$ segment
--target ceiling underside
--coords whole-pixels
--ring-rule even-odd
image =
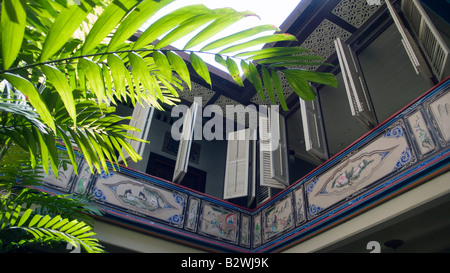
[[[337,64],[334,44],[334,40],[339,37],[345,41],[349,40],[354,41],[356,37],[361,35],[364,31],[384,9],[384,5],[369,5],[366,0],[302,0],[281,27],[282,31],[297,36],[298,42],[280,44],[276,46],[297,46],[309,48],[316,54],[324,58],[329,62]],[[203,106],[211,104],[219,105],[223,110],[228,105],[271,104],[269,99],[261,100],[253,87],[248,81],[244,81],[245,87],[240,87],[225,73],[211,65],[212,88],[200,78],[194,77],[191,91],[187,88],[180,92],[180,99],[191,103],[195,97],[202,97]],[[289,86],[285,78],[281,77],[285,97],[291,110],[298,101],[297,96]],[[312,69],[322,71],[330,71],[329,67],[319,67],[302,67],[306,69]]]

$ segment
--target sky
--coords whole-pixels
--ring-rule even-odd
[[[238,11],[250,11],[258,15],[261,19],[260,23],[267,24],[272,24],[279,27],[296,6],[300,3],[301,0],[178,0],[170,4],[161,10],[156,16],[157,17],[174,10],[182,6],[185,6],[199,4],[203,4],[211,9],[229,7],[233,8]]]
[[[143,30],[150,24],[162,16],[182,6],[194,5],[197,4],[203,4],[209,8],[214,9],[219,8],[230,7],[238,11],[250,11],[259,16],[257,17],[253,16],[245,18],[213,37],[215,40],[229,34],[231,34],[241,30],[247,29],[256,25],[270,24],[279,27],[300,2],[302,0],[177,0],[162,9],[149,20],[140,30]],[[171,45],[178,48],[182,48],[189,39],[195,35],[194,33],[190,36],[186,37],[186,40],[181,40],[177,43]],[[214,62],[212,57],[211,60],[204,59],[206,61],[221,68],[222,68]],[[266,35],[269,33],[265,33],[261,35]],[[256,48],[252,48],[253,51]]]

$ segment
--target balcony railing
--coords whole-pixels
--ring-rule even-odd
[[[329,228],[340,220],[354,217],[367,209],[449,170],[450,140],[450,76],[448,78],[368,133],[344,150],[270,200],[253,210],[249,210],[134,170],[122,167],[120,171],[93,175],[80,155],[79,176],[75,175],[72,168],[61,172],[59,182],[50,176],[44,180],[42,190],[53,193],[93,193],[107,220],[146,230],[152,234],[212,251],[237,252],[273,252],[302,241]]]

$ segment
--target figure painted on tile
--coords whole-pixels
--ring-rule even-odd
[[[289,198],[281,202],[280,202],[273,207],[264,212],[264,220],[263,222],[264,226],[264,230],[263,234],[265,239],[269,239],[277,234],[286,230],[293,226],[293,213],[292,202],[290,198]]]
[[[367,166],[373,162],[373,160],[368,161],[364,159],[361,163],[359,163],[357,167],[352,167],[349,171],[345,170],[344,173],[342,173],[334,180],[332,184],[332,188],[336,187],[337,188],[341,188],[347,186],[351,186],[354,181],[359,178],[362,172]]]
[[[272,221],[271,228],[272,232],[274,232],[278,230],[277,216],[275,213],[272,217]]]
[[[192,228],[194,227],[197,211],[197,201],[192,201],[192,203],[189,210],[188,217],[188,225],[191,229]]]
[[[146,188],[142,188],[137,194],[132,191],[132,189],[126,189],[122,195],[120,193],[118,196],[123,202],[137,208],[142,209],[148,210],[154,212],[163,209],[168,209],[174,207],[166,201],[158,192],[150,190]]]
[[[450,114],[450,105],[449,103],[445,103],[443,104],[439,104],[438,107],[439,115],[442,116],[449,116]]]
[[[249,219],[248,217],[242,218],[241,235],[241,243],[246,245],[249,244]]]
[[[433,144],[428,133],[428,131],[421,128],[420,125],[419,120],[420,122],[421,118],[420,116],[417,116],[415,122],[414,129],[417,135],[422,146],[423,147],[428,149],[433,148]]]
[[[260,235],[261,237],[261,228],[259,223],[257,223],[259,222],[255,223],[255,233],[254,231],[255,241],[258,242],[259,242],[261,238]]]
[[[206,205],[202,214],[201,230],[209,234],[231,240],[235,240],[237,232],[237,215],[227,210],[224,210],[220,208],[208,205],[207,207]]]

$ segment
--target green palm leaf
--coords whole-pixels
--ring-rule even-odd
[[[275,57],[286,56],[290,56],[294,54],[301,54],[306,52],[310,52],[310,50],[306,48],[298,47],[269,47],[271,48],[266,48],[258,50],[249,51],[240,53],[235,55],[235,57],[247,57],[248,60],[258,60]]]
[[[111,71],[111,75],[113,79],[114,87],[116,94],[116,98],[120,99],[122,97],[125,101],[127,97],[126,82],[126,75],[128,72],[126,69],[122,60],[117,54],[109,54],[107,58],[107,63]]]
[[[208,68],[206,64],[198,55],[193,52],[190,55],[190,60],[192,65],[194,69],[197,73],[200,76],[210,85],[212,85],[211,79]]]
[[[262,77],[266,92],[267,92],[269,97],[272,104],[276,104],[275,98],[274,89],[272,82],[272,79],[270,74],[266,67],[263,66],[261,69]]]
[[[129,55],[130,62],[132,70],[134,80],[142,83],[144,88],[150,95],[151,100],[152,104],[156,104],[157,106],[156,97],[163,101],[162,93],[157,93],[155,88],[154,83],[148,70],[147,65],[144,59],[139,55],[135,53],[131,52]],[[138,90],[136,93],[139,94]],[[140,100],[137,101],[140,102]]]
[[[21,237],[21,240],[10,245],[3,246],[4,250],[8,250],[14,247],[41,243],[46,241],[70,243],[78,247],[79,246],[85,251],[89,253],[96,253],[105,252],[97,239],[92,238],[95,234],[90,226],[84,222],[76,220],[70,220],[59,215],[53,216],[36,214],[33,209],[27,208],[3,197],[0,201],[0,239],[5,243],[9,242],[22,231],[30,235],[30,236]]]
[[[202,51],[208,51],[222,47],[241,40],[255,35],[263,32],[270,31],[279,31],[279,29],[273,25],[261,25],[263,26],[258,26],[242,31],[226,37],[219,39],[208,44],[204,46],[201,50]]]
[[[247,42],[236,45],[226,48],[219,52],[219,54],[231,53],[232,52],[240,51],[244,49],[258,45],[282,41],[297,41],[296,37],[292,35],[288,34],[272,34],[274,35],[270,35],[262,37],[257,38]]]
[[[335,75],[331,73],[318,73],[314,71],[301,70],[297,69],[285,69],[287,70],[283,70],[283,73],[291,78],[298,78],[303,79],[308,81],[322,84],[331,86],[337,88],[338,83]]]
[[[148,0],[144,0],[137,5],[126,17],[121,23],[118,28],[111,40],[108,46],[107,51],[111,52],[117,49],[121,46],[123,42],[131,36],[154,14],[159,10],[175,0],[162,0],[158,1]]]
[[[16,58],[21,48],[24,34],[25,30],[26,14],[25,8],[26,4],[24,0],[7,0],[2,1],[1,26],[1,47],[2,51],[3,65],[4,69],[8,69],[12,65]]]
[[[101,69],[99,65],[90,60],[86,58],[81,58],[79,64],[90,86],[90,91],[94,93],[97,98],[99,103],[106,101],[105,87]]]
[[[259,73],[256,67],[253,63],[249,63],[249,74],[251,81],[255,87],[256,90],[259,96],[262,100],[265,100],[264,90],[263,89],[263,85],[260,74]]]
[[[195,16],[202,14],[208,14],[212,12],[211,10],[207,8],[203,5],[193,5],[191,6],[182,7],[162,17],[152,24],[139,36],[138,40],[134,43],[133,48],[134,50],[142,48],[147,45],[153,42],[157,39],[162,35],[178,26],[183,22]]]
[[[204,25],[213,21],[221,16],[221,14],[215,13],[204,14],[198,15],[183,22],[177,27],[161,39],[155,46],[156,49],[160,49],[165,47],[171,44]]]
[[[98,1],[99,0],[91,0],[87,1],[81,1],[79,5],[69,5],[61,10],[55,20],[50,30],[43,46],[42,52],[40,57],[40,61],[44,61],[48,59],[55,54],[66,44],[66,42],[80,25],[93,8]]]
[[[87,36],[82,48],[81,54],[84,55],[89,53],[108,35],[127,14],[139,1],[137,0],[114,0],[111,4],[107,6],[100,16],[96,21],[89,32],[88,36]]]
[[[242,78],[240,76],[240,72],[238,67],[234,60],[232,58],[228,57],[226,60],[226,66],[232,77],[240,86],[244,86]]]
[[[175,53],[171,51],[168,51],[167,54],[168,59],[175,71],[186,84],[188,85],[189,89],[191,89],[191,83],[190,74],[187,66],[185,62],[180,56]]]
[[[290,85],[298,96],[304,100],[311,100],[315,99],[316,94],[315,93],[307,81],[303,79],[296,76],[295,73],[286,73],[286,71],[283,71],[285,74],[287,80]]]
[[[77,119],[75,107],[75,103],[71,87],[65,76],[62,72],[55,68],[48,65],[42,65],[41,68],[50,82],[52,83],[59,94],[69,114],[72,118],[74,122],[74,126],[76,123],[76,119]]]
[[[161,72],[168,81],[172,81],[172,71],[171,67],[167,58],[162,52],[158,51],[154,51],[153,53],[153,57],[156,65],[157,65]]]
[[[43,100],[41,95],[32,83],[26,79],[18,75],[13,74],[9,73],[5,73],[1,75],[1,76],[11,83],[14,87],[27,97],[33,107],[34,107],[41,118],[52,130],[56,131],[56,126],[54,121],[46,104]]]
[[[276,70],[271,70],[271,75],[273,84],[277,94],[277,96],[284,111],[288,111],[288,107],[284,97],[282,84],[278,74]]]
[[[253,13],[249,12],[238,12],[230,8],[223,9],[219,12],[224,15],[219,18],[215,20],[201,31],[195,36],[185,45],[184,49],[191,48],[207,40],[229,26],[237,22],[243,18],[249,16],[257,16]]]

